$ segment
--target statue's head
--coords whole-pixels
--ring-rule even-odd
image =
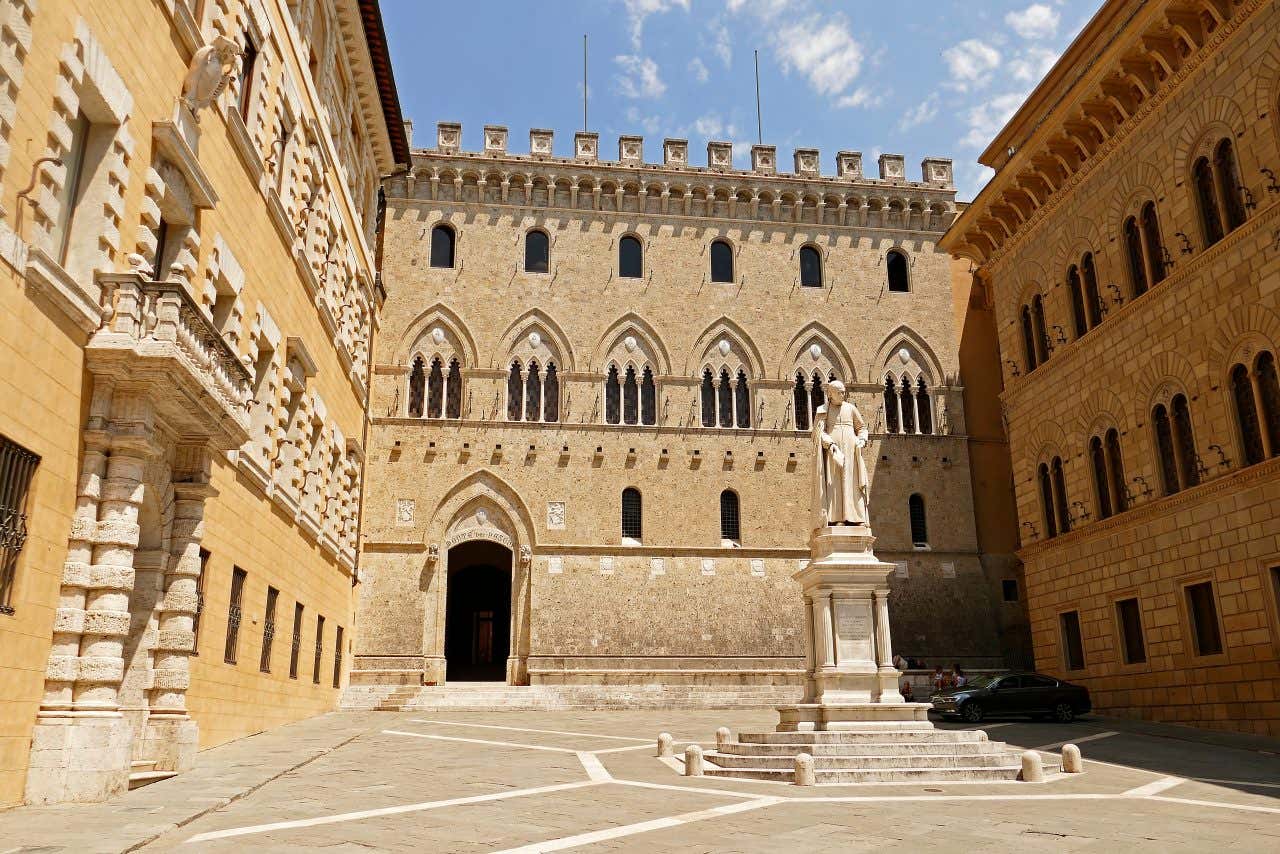
[[[838,405],[844,401],[846,394],[846,390],[844,384],[839,380],[831,380],[825,386],[826,397],[828,404],[833,404]]]

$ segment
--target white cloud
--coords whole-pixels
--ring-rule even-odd
[[[698,137],[703,137],[709,139],[713,139],[719,137],[724,129],[724,124],[722,119],[717,115],[712,113],[703,116],[695,120],[692,126]]]
[[[627,110],[625,114],[627,121],[632,127],[640,130],[647,134],[656,134],[661,126],[660,117],[656,115],[644,115],[635,106],[631,106]]]
[[[774,46],[784,70],[795,69],[807,77],[812,87],[820,94],[834,96],[844,91],[858,76],[864,57],[863,48],[852,35],[842,18],[825,21],[815,16],[805,20],[783,25],[775,31]]]
[[[634,50],[639,51],[641,46],[641,40],[644,22],[647,17],[653,14],[664,13],[677,6],[687,12],[690,8],[690,0],[623,0],[629,22],[631,39]]]
[[[709,70],[700,58],[696,57],[688,64],[688,70],[698,82],[705,83],[709,78]]]
[[[1022,10],[1009,12],[1004,16],[1005,23],[1022,38],[1028,40],[1053,38],[1056,34],[1060,21],[1060,14],[1047,4],[1035,3]]]
[[[731,65],[732,57],[732,48],[730,35],[728,27],[721,21],[712,22],[711,29],[713,40],[712,49],[727,68]]]
[[[939,98],[936,93],[929,96],[919,104],[907,110],[899,123],[899,131],[905,131],[930,122],[937,116],[939,108]]]
[[[626,97],[635,98],[658,98],[666,92],[666,86],[660,78],[658,65],[651,58],[637,55],[621,55],[613,57],[621,72],[615,78],[619,93]]]
[[[1037,82],[1047,74],[1059,57],[1055,51],[1040,47],[1030,47],[1020,53],[1007,64],[1011,74],[1016,79],[1028,82]]]
[[[945,85],[962,91],[986,85],[989,81],[992,74],[999,66],[1001,61],[1000,53],[993,47],[977,39],[968,39],[942,52],[942,56],[950,72],[951,80]]]
[[[956,166],[956,182],[958,199],[965,201],[972,201],[995,173],[993,169],[974,162],[964,161],[957,161]]]
[[[962,146],[970,148],[983,149],[989,144],[995,135],[1013,115],[1025,100],[1027,92],[1015,92],[997,96],[971,107],[964,118],[969,131],[959,140]]]
[[[873,108],[879,106],[884,100],[884,96],[876,93],[864,86],[857,89],[837,99],[836,104],[837,108],[851,108],[864,107]]]

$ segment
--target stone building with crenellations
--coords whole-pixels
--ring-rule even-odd
[[[1032,642],[1039,669],[1088,686],[1100,712],[1280,736],[1280,392],[1276,367],[1280,342],[1280,6],[1271,0],[1108,1],[980,158],[996,175],[944,236],[941,246],[977,264],[977,288],[994,310],[1004,371],[1003,403],[1009,431]]]
[[[98,800],[191,766],[197,750],[333,708],[349,667],[369,357],[378,302],[375,253],[381,178],[409,159],[377,5],[371,0],[0,0],[0,645],[0,803]]]
[[[925,159],[920,180],[909,179],[902,156],[882,155],[874,178],[857,152],[838,152],[835,175],[821,173],[819,151],[799,148],[786,172],[773,145],[752,146],[750,169],[735,168],[729,142],[708,142],[705,165],[693,165],[686,140],[665,139],[660,164],[646,161],[644,139],[624,135],[610,160],[595,133],[575,133],[570,156],[556,154],[551,130],[531,130],[528,153],[512,152],[506,127],[485,126],[480,151],[464,150],[460,125],[439,123],[433,147],[414,150],[412,170],[388,181],[384,279],[387,292],[374,359],[358,624],[350,706],[413,696],[409,687],[485,679],[566,692],[617,689],[626,697],[795,699],[803,673],[803,613],[795,572],[809,554],[813,461],[812,415],[828,381],[847,385],[870,430],[871,514],[878,556],[897,564],[891,602],[897,651],[933,663],[992,666],[1006,659],[998,627],[1017,624],[1018,574],[1016,559],[985,561],[978,544],[960,350],[970,285],[936,243],[957,213],[950,160]]]

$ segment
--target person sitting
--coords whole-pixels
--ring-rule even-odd
[[[959,665],[955,664],[953,667],[954,675],[954,683],[956,687],[962,687],[966,685],[968,681],[968,677]]]
[[[914,702],[913,690],[911,681],[908,679],[904,679],[901,688],[901,693],[905,702]]]
[[[939,691],[946,687],[947,678],[941,665],[937,665],[932,675],[932,681],[934,689]]]

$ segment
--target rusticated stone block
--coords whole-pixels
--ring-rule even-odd
[[[106,545],[117,545],[135,549],[139,541],[140,528],[137,524],[120,521],[111,521],[103,520],[98,522],[96,531],[92,538],[95,543]]]
[[[70,608],[58,608],[55,614],[53,629],[54,633],[82,633],[85,621],[85,613],[82,609]]]
[[[160,690],[187,690],[190,685],[190,676],[187,670],[154,670],[152,674],[151,687]]]
[[[79,672],[77,681],[95,683],[118,683],[123,679],[124,665],[122,658],[95,657],[80,657],[79,662]]]
[[[107,636],[126,636],[129,632],[131,615],[127,612],[107,611],[85,611],[84,616],[84,634]]]
[[[79,658],[72,656],[51,656],[46,667],[46,678],[53,682],[75,682],[80,675]]]
[[[135,584],[136,572],[132,566],[124,566],[97,564],[90,567],[86,587],[98,589],[132,590]]]
[[[66,561],[63,565],[62,585],[72,587],[88,587],[91,576],[91,568],[88,563],[76,561]]]

